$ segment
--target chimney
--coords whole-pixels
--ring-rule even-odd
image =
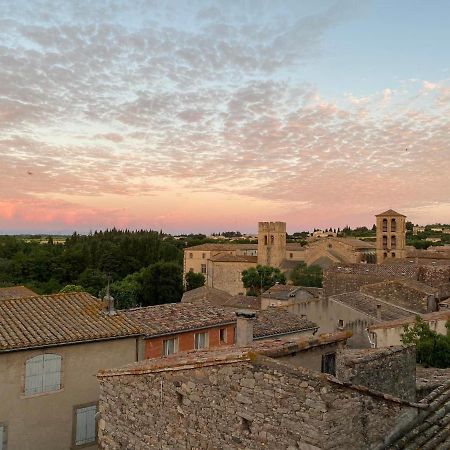
[[[438,311],[439,307],[438,308],[439,302],[435,295],[429,295],[427,299],[427,311],[428,313]]]
[[[381,304],[377,304],[376,307],[376,316],[378,320],[382,320],[381,311],[382,306]]]
[[[107,314],[111,316],[113,316],[117,314],[114,306],[114,299],[110,294],[110,290],[109,281],[108,279],[108,283],[104,300],[106,302]]]
[[[237,324],[236,329],[237,334],[236,339],[236,346],[245,346],[253,342],[253,331],[254,321],[256,317],[256,313],[251,311],[236,311],[237,320]]]

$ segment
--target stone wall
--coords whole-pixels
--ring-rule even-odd
[[[242,278],[242,272],[251,267],[256,267],[256,262],[234,262],[216,261],[208,260],[207,286],[218,289],[233,295],[244,294],[246,290],[243,285]]]
[[[443,265],[439,266],[427,265],[421,266],[420,269],[418,279],[420,281],[431,286],[438,287],[442,285],[450,282],[450,264],[448,265]]]
[[[415,401],[416,395],[416,382],[415,377],[416,359],[415,346],[406,347],[400,346],[378,349],[351,350],[347,349],[338,353],[336,365],[336,377],[342,381],[364,386],[382,392],[388,393],[408,401]]]
[[[317,374],[301,368],[295,368],[270,358],[252,355],[252,361],[230,361],[205,366],[195,365],[174,368],[160,367],[147,373],[142,367],[137,373],[130,372],[99,375],[101,388],[99,431],[99,448],[103,450],[136,449],[261,449],[300,449],[305,450],[332,449],[361,450],[373,448],[382,442],[396,424],[411,420],[417,413],[416,408],[404,402],[393,400],[341,384],[334,378],[324,374]]]

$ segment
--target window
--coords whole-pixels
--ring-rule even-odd
[[[7,440],[7,428],[5,424],[1,424],[0,422],[0,450],[6,450]]]
[[[396,248],[396,236],[391,236],[391,248],[394,249]]]
[[[275,241],[274,235],[271,235],[271,245],[275,244],[274,243],[274,239]]]
[[[387,247],[387,236],[383,236],[383,248],[386,249]]]
[[[391,219],[391,232],[396,232],[396,219],[392,218],[394,219]]]
[[[338,328],[343,329],[344,327],[344,320],[340,319],[339,318],[338,324]]]
[[[201,264],[201,272],[202,274],[206,274],[207,272],[206,264]]]
[[[220,342],[222,343],[226,343],[227,337],[227,332],[226,328],[222,328],[219,330],[219,334]]]
[[[75,433],[74,440],[76,446],[81,446],[87,444],[94,443],[96,440],[97,431],[96,428],[96,420],[97,404],[90,404],[88,405],[84,405],[80,407],[75,407],[74,416],[75,414],[75,428],[74,426]]]
[[[387,220],[385,217],[382,221],[382,230],[383,232],[387,232]]]
[[[293,257],[293,253],[290,253],[290,259],[294,258]]]
[[[322,373],[325,373],[330,374],[335,376],[336,372],[336,354],[334,353],[330,353],[322,355],[322,370],[321,368]]]
[[[61,356],[54,354],[43,354],[27,360],[26,362],[25,383],[25,395],[32,395],[40,393],[56,391],[61,388]]]
[[[264,236],[264,245],[268,245],[268,236],[266,236],[268,235]]]
[[[189,253],[189,258],[192,259],[193,257],[193,253]]]
[[[163,356],[168,356],[172,354],[174,354],[178,352],[178,339],[176,338],[171,338],[173,339],[169,339],[163,340]]]
[[[195,349],[201,349],[208,348],[208,333],[195,333],[194,337],[195,343]]]
[[[202,253],[202,259],[205,259],[206,258],[206,254],[204,253]]]
[[[392,252],[391,256],[393,257],[391,258],[395,258],[396,256],[395,252]]]

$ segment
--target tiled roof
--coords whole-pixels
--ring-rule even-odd
[[[243,244],[221,243],[207,243],[189,247],[185,248],[185,250],[196,251],[223,251],[244,250],[257,250],[258,246],[257,244]]]
[[[53,345],[60,345],[78,342],[107,339],[141,334],[139,328],[121,313],[111,316],[106,313],[104,302],[86,293],[69,293],[5,300],[0,303],[0,352]]]
[[[262,296],[265,298],[271,298],[283,300],[288,299],[292,296],[295,297],[299,292],[303,291],[309,294],[313,297],[319,298],[322,294],[322,288],[311,287],[288,285],[277,284],[263,292]]]
[[[255,256],[238,255],[234,255],[227,253],[223,252],[225,253],[220,253],[211,257],[210,259],[211,261],[220,262],[242,262],[257,263],[257,257]]]
[[[343,304],[349,307],[360,311],[377,320],[377,304],[381,304],[381,320],[377,321],[382,321],[393,320],[405,317],[408,317],[415,314],[416,312],[395,306],[360,292],[350,292],[328,297],[331,301],[335,301]]]
[[[388,210],[382,213],[376,215],[376,217],[381,216],[391,216],[406,217],[406,216],[399,213],[391,209]]]
[[[270,336],[274,336],[294,333],[304,331],[310,329],[318,328],[317,324],[308,320],[281,307],[271,307],[258,312],[254,325],[253,335],[255,339],[261,339]]]
[[[306,247],[301,245],[300,243],[286,243],[286,250],[293,251],[306,251]]]
[[[199,304],[197,303],[172,303],[146,307],[130,309],[122,312],[131,320],[140,325],[144,333],[148,337],[153,337],[218,326],[235,323],[236,317],[234,311],[206,303]]]
[[[244,295],[240,294],[231,297],[221,305],[225,307],[240,308],[245,308],[255,310],[261,310],[261,301],[260,297]]]
[[[376,245],[372,242],[367,241],[358,239],[357,238],[339,237],[334,237],[330,239],[332,239],[347,245],[360,249],[371,249],[375,250],[376,249]]]
[[[10,299],[24,297],[36,296],[37,294],[24,286],[13,286],[9,287],[6,287],[0,288],[0,301],[7,299]]]
[[[406,325],[414,323],[416,319],[417,315],[410,315],[410,316],[403,318],[395,320],[378,323],[372,325],[368,327],[369,330],[384,329],[397,327]],[[450,310],[443,310],[425,314],[418,314],[425,322],[429,322],[439,320],[450,320]]]
[[[213,304],[221,306],[233,297],[229,293],[212,287],[204,286],[198,288],[190,290],[185,292],[182,297],[181,302],[186,303],[203,303],[207,302]]]

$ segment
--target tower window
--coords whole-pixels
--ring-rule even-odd
[[[383,236],[383,248],[386,249],[387,247],[387,236]]]
[[[391,236],[391,248],[394,249],[396,248],[396,236]]]
[[[266,234],[264,237],[264,245],[268,245],[268,237]]]
[[[396,219],[392,218],[394,219],[391,219],[391,232],[396,232]]]
[[[271,243],[273,246],[274,242],[274,235],[271,235]]]
[[[382,230],[383,232],[387,232],[387,220],[385,217],[382,222]]]
[[[391,258],[395,258],[396,256],[395,252],[392,252],[391,256],[393,257]]]

